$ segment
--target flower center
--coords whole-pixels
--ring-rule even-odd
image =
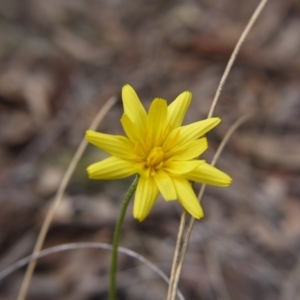
[[[163,165],[164,152],[163,151],[161,147],[154,147],[150,152],[145,161],[146,166],[153,169],[158,169],[162,167]]]

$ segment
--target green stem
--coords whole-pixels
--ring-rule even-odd
[[[135,180],[133,182],[127,192],[124,198],[119,214],[114,233],[112,249],[112,256],[110,272],[110,279],[109,296],[109,300],[115,300],[116,298],[116,278],[117,268],[118,252],[118,248],[121,232],[122,226],[125,216],[128,205],[133,194],[136,189],[139,177],[140,176],[136,176]]]

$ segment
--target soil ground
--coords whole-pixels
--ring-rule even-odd
[[[89,124],[109,97],[116,95],[119,100],[99,127],[99,131],[114,134],[123,133],[119,120],[122,114],[120,91],[126,82],[135,88],[146,108],[154,97],[161,97],[171,101],[184,90],[193,92],[193,101],[185,121],[187,123],[206,118],[213,97],[232,50],[259,1],[233,0],[214,1],[204,0],[171,1],[109,0],[0,0],[0,7],[0,229],[0,271],[31,252],[43,220],[64,173]],[[248,113],[254,114],[231,138],[216,166],[233,177],[233,184],[228,188],[208,187],[202,200],[206,218],[197,222],[192,235],[179,286],[186,299],[215,300],[294,300],[300,298],[299,278],[300,274],[300,135],[300,2],[296,0],[273,0],[268,3],[244,44],[225,85],[215,112],[223,121],[208,135],[209,147],[203,158],[210,161],[226,132],[238,118]],[[44,248],[72,242],[96,242],[111,243],[114,224],[122,198],[132,179],[113,181],[92,181],[87,178],[85,168],[105,155],[90,145],[77,167],[52,223]],[[103,250],[88,249],[62,252],[47,256],[39,260],[28,294],[28,300],[82,300],[107,299],[108,273],[110,253]],[[133,219],[130,206],[123,230],[121,245],[142,254],[169,275],[179,221],[182,208],[175,203],[167,203],[160,199],[148,217],[142,224]],[[120,255],[118,282],[119,299],[166,299],[167,285],[145,265],[128,256]],[[15,300],[25,271],[24,266],[0,282],[0,300]]]

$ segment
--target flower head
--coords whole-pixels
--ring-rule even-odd
[[[211,118],[193,123],[185,126],[181,126],[183,120],[191,101],[191,92],[183,92],[168,106],[166,101],[158,98],[154,99],[147,113],[133,88],[126,84],[122,90],[122,97],[124,109],[124,113],[121,119],[121,123],[127,136],[116,136],[88,130],[85,138],[91,143],[111,155],[111,157],[90,165],[87,169],[90,179],[115,179],[124,178],[136,174],[140,175],[134,201],[133,216],[141,221],[145,219],[160,193],[166,201],[178,200],[185,209],[195,218],[203,218],[203,211],[191,185],[191,181],[218,186],[227,186],[232,182],[229,176],[198,158],[208,147],[207,139],[203,136],[220,122],[220,118]]]

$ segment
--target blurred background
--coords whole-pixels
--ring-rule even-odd
[[[0,0],[0,271],[31,252],[42,222],[69,163],[91,121],[109,97],[116,95],[119,101],[107,115],[99,130],[111,134],[123,133],[119,122],[122,112],[120,92],[123,85],[128,83],[134,87],[146,107],[157,96],[171,101],[185,89],[193,92],[193,101],[185,122],[193,122],[206,117],[214,94],[232,50],[259,1],[235,0],[212,1],[208,0],[167,1],[113,0]],[[268,3],[244,44],[225,85],[215,112],[223,121],[208,136],[210,147],[203,157],[210,161],[224,135],[232,124],[242,115],[252,112],[254,116],[234,134],[216,166],[233,177],[233,184],[228,188],[208,187],[202,201],[206,215],[203,220],[196,222],[180,280],[180,288],[186,299],[265,300],[289,300],[300,299],[300,205],[299,201],[300,191],[300,2],[296,0],[273,0]],[[54,218],[44,248],[71,242],[100,242],[111,243],[114,225],[121,201],[133,178],[107,182],[88,180],[85,169],[90,164],[106,156],[90,145],[78,165]],[[55,254],[39,260],[29,291],[27,300],[49,299],[78,300],[107,299],[108,273],[110,252],[98,250],[75,250],[68,252]],[[125,222],[121,244],[143,255],[169,275],[181,210],[177,203],[167,203],[160,199],[143,224],[133,219],[130,206]],[[130,257],[120,254],[118,279],[119,299],[166,299],[167,285],[146,266]],[[0,300],[15,299],[25,272],[24,268],[15,272],[0,283]]]

